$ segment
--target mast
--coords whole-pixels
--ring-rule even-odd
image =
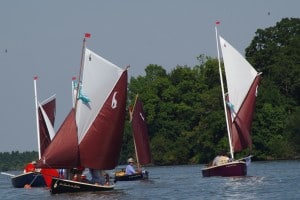
[[[228,118],[226,103],[225,97],[224,86],[222,73],[220,57],[219,42],[218,36],[217,25],[221,22],[217,21],[216,24],[215,28],[216,36],[217,49],[218,59],[219,72],[221,85],[222,92],[222,96],[224,109],[226,121],[226,124],[228,137],[230,149],[230,154],[232,159],[234,159],[234,155],[233,150],[231,137],[229,125]]]
[[[39,157],[37,158],[41,159],[41,155],[40,146],[41,146],[40,141],[40,135],[39,124],[38,109],[37,91],[37,87],[36,82],[38,77],[36,76],[34,76],[34,93],[35,105],[36,121],[37,134],[38,148],[38,155]]]
[[[82,78],[82,73],[84,65],[84,58],[86,46],[86,38],[90,38],[90,33],[85,33],[85,35],[83,41],[82,51],[81,60],[80,69],[78,77],[77,90],[76,89],[75,104],[75,112],[77,107],[78,97],[79,91]]]
[[[134,137],[133,138],[135,151],[137,162],[137,167],[139,171],[141,167],[140,164],[137,151],[136,143]],[[134,112],[134,111],[138,96],[138,94],[136,94],[134,103],[132,111],[132,116]]]

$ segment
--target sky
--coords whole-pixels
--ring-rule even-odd
[[[216,58],[217,54],[214,25],[217,19],[221,22],[218,28],[219,33],[242,54],[253,38],[257,29],[263,29],[273,26],[283,18],[288,17],[299,17],[300,0],[168,0],[48,0],[1,0],[0,5],[0,81],[1,87],[0,112],[0,152],[22,151],[37,151],[37,143],[33,77],[38,76],[37,89],[39,102],[54,94],[57,98],[57,108],[55,126],[56,131],[71,108],[71,80],[73,76],[78,76],[79,70],[83,35],[87,32],[91,34],[91,38],[87,42],[88,48],[122,68],[130,64],[129,77],[145,76],[145,68],[150,64],[156,64],[161,66],[169,72],[179,65],[192,67],[198,64],[196,57],[202,54]]]

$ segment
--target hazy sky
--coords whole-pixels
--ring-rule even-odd
[[[214,26],[216,20],[220,20],[219,33],[239,51],[244,55],[244,50],[250,43],[257,29],[273,26],[284,17],[299,17],[300,0],[294,0],[80,0],[18,0],[1,0],[0,5],[0,65],[1,69],[0,78],[1,87],[0,120],[0,152],[7,151],[25,151],[37,150],[37,142],[34,103],[33,76],[38,74],[38,98],[40,102],[55,93],[57,97],[57,115],[55,128],[57,129],[71,107],[71,78],[78,75],[79,69],[83,34],[88,31],[92,36],[87,43],[88,48],[121,67],[131,65],[129,76],[145,75],[144,68],[150,64],[158,64],[169,71],[179,65],[186,65],[192,67],[197,64],[196,57],[201,54],[216,57],[217,52],[215,39]]]

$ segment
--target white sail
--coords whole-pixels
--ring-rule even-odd
[[[239,110],[257,74],[257,72],[239,52],[233,47],[224,39],[220,35],[220,43],[223,59],[225,69],[227,86],[228,91],[229,101],[233,110],[232,114],[233,114],[232,120],[234,120],[235,115]]]
[[[83,71],[80,92],[84,95],[90,100],[86,103],[79,99],[77,103],[76,116],[76,122],[78,129],[78,142],[80,143],[89,127],[90,127],[112,90],[122,74],[124,70],[113,64],[90,50],[86,48],[85,50]],[[116,102],[112,102],[113,106],[117,106]]]

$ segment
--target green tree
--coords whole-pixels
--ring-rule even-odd
[[[254,137],[253,141],[258,155],[264,160],[269,156],[277,158],[296,156],[297,152],[293,151],[297,148],[293,141],[293,138],[299,138],[299,133],[291,130],[297,130],[300,126],[299,121],[296,126],[294,121],[299,114],[296,109],[299,105],[300,97],[300,61],[300,18],[284,18],[273,27],[263,29],[258,29],[254,38],[249,46],[246,50],[246,56],[254,66],[256,68],[263,72],[263,78],[259,90],[259,95],[257,103],[257,121],[254,125]],[[283,145],[287,149],[282,149]],[[287,145],[287,143],[293,145]]]
[[[1,171],[16,170],[22,170],[26,164],[34,160],[37,160],[38,156],[38,153],[34,151],[30,152],[28,151],[20,153],[19,151],[14,151],[10,152],[5,152],[1,153],[0,151],[0,169]]]

